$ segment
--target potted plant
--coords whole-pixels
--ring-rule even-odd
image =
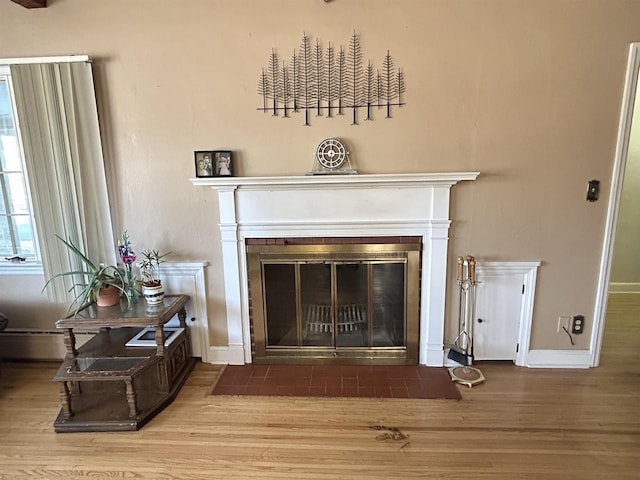
[[[76,291],[76,296],[69,307],[70,312],[73,306],[77,305],[74,314],[85,305],[93,301],[99,306],[111,306],[118,303],[121,294],[127,295],[127,283],[123,270],[113,265],[97,265],[92,261],[70,240],[66,240],[56,235],[73,254],[77,256],[81,263],[80,269],[56,274],[45,283],[43,290],[56,278],[69,277],[73,280],[73,286],[70,290]]]
[[[142,252],[143,261],[138,264],[142,278],[143,295],[147,303],[152,305],[161,303],[164,297],[164,288],[158,275],[160,263],[164,263],[164,259],[170,252],[162,254],[157,250],[146,250]]]

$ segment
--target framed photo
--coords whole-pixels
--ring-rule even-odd
[[[197,177],[214,177],[214,151],[194,151],[195,159],[195,168]]]
[[[233,170],[232,151],[214,151],[214,176],[233,176]]]

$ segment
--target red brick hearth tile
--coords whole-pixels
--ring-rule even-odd
[[[352,387],[346,387],[348,388],[343,388],[342,391],[341,396],[343,397],[347,397],[351,398],[360,396],[358,388]]]
[[[406,387],[402,386],[404,387],[391,387],[390,390],[391,396],[394,398],[408,398],[408,393]]]
[[[358,374],[358,368],[355,366],[343,366],[342,369],[341,377],[344,378],[352,377],[353,378],[357,378]]]
[[[357,379],[358,379],[359,386],[373,386],[381,379],[377,375],[369,373],[364,373],[360,374],[359,372]],[[385,378],[386,380],[386,377],[382,377]]]
[[[392,396],[391,390],[390,387],[384,387],[376,386],[375,389],[375,396],[378,398],[391,398]]]
[[[359,385],[358,379],[356,378],[352,378],[348,377],[350,378],[343,378],[342,381],[342,385],[343,389],[348,388],[353,388],[357,389]]]
[[[232,368],[227,370],[230,370],[228,371],[227,376],[232,375],[230,376],[239,377],[247,377],[251,375],[252,371],[252,366],[250,365],[244,365],[240,366],[235,366]]]
[[[247,395],[261,395],[261,389],[264,388],[260,385],[249,385],[245,387],[245,390],[244,394]]]
[[[267,377],[248,377],[246,380],[246,385],[263,385],[265,382],[265,378]]]
[[[318,396],[335,397],[402,398],[460,398],[458,389],[451,381],[446,369],[439,369],[431,367],[403,366],[390,367],[350,366],[269,365],[248,365],[244,366],[227,366],[222,372],[212,393],[224,395]]]
[[[251,376],[266,376],[266,375],[269,370],[269,365],[253,365],[252,368],[251,372]]]
[[[343,378],[345,375],[342,366],[330,366],[332,367],[327,367],[328,369],[326,372],[326,376],[329,378]],[[355,371],[354,369],[351,375],[347,375],[345,376],[355,377],[356,374]],[[346,367],[344,368],[348,368],[350,367]]]
[[[354,367],[356,370],[358,375],[371,374],[377,373],[385,370],[385,367],[379,367],[368,365],[359,365]]]
[[[319,377],[325,377],[329,376],[330,373],[335,373],[336,368],[334,365],[333,367],[326,365],[314,365],[312,369],[312,376],[314,377],[318,376]]]
[[[273,396],[278,395],[278,386],[276,385],[263,385],[259,387],[259,394],[262,395],[266,395]]]
[[[316,397],[324,397],[326,394],[326,387],[324,386],[313,386],[309,387],[308,392],[309,396]]]
[[[425,393],[422,387],[408,386],[407,385],[407,390],[408,398],[424,398],[425,394]]]
[[[341,386],[337,386],[331,385],[328,384],[326,388],[326,395],[330,397],[338,397],[342,396],[342,388]]]
[[[389,366],[385,368],[388,378],[419,378],[415,366]]]
[[[404,389],[406,388],[406,384],[405,383],[404,378],[389,378],[388,380],[388,384],[390,388],[400,388]]]
[[[405,378],[404,381],[406,386],[409,387],[418,387],[418,388],[422,387],[422,380],[418,378]]]
[[[286,396],[305,396],[309,394],[309,388],[300,386],[287,386],[281,385],[277,387],[277,395]]]
[[[370,397],[375,397],[375,388],[373,387],[359,387],[358,390],[358,396],[363,397],[367,397],[372,398]]]
[[[310,387],[311,377],[305,377],[291,376],[289,377],[277,377],[277,385],[281,386],[292,387],[294,386],[299,387],[304,387],[308,389]],[[266,378],[269,379],[269,377]]]
[[[429,378],[433,377],[433,375],[434,371],[432,367],[420,366],[418,366],[415,370],[415,371],[420,378]]]
[[[316,387],[320,387],[324,390],[326,388],[327,382],[327,377],[324,377],[312,376],[310,382],[310,386],[311,388]]]
[[[326,379],[326,383],[327,389],[341,389],[342,387],[342,383],[343,379],[339,377],[329,377]]]
[[[391,384],[390,379],[384,378],[378,378],[373,382],[373,386],[377,388],[386,388],[386,389],[390,388]]]
[[[283,377],[302,376],[311,377],[312,371],[312,365],[273,365],[269,367],[267,375],[269,377]]]
[[[237,375],[232,373],[227,375],[221,375],[218,381],[218,385],[229,386],[245,385],[247,381],[250,377],[245,375]]]

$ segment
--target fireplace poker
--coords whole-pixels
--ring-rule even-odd
[[[473,348],[474,348],[473,334],[475,311],[477,278],[476,277],[476,262],[474,256],[466,256],[467,269],[465,278],[463,257],[458,257],[458,283],[460,290],[459,321],[459,327],[460,331],[449,351],[448,358],[463,366],[449,368],[449,373],[453,381],[470,386],[483,382],[485,378],[480,370],[471,366],[474,360]]]
[[[475,307],[476,297],[476,262],[474,256],[467,256],[468,274],[467,299],[466,297],[467,305],[467,314],[465,317],[465,325],[468,335],[468,343],[466,352],[471,361],[469,364],[473,364],[473,341],[474,337],[473,333],[474,327]]]
[[[459,291],[458,326],[459,330],[458,334],[449,350],[448,358],[462,365],[469,365],[473,363],[472,355],[470,355],[471,341],[470,335],[468,329],[467,317],[469,312],[469,292],[471,268],[468,261],[467,275],[470,275],[465,278],[465,260],[461,255],[457,260],[458,264],[457,273],[457,280]],[[475,262],[474,260],[473,274],[475,280]]]

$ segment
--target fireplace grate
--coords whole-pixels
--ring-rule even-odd
[[[331,316],[331,306],[322,304],[308,304],[303,306],[303,336],[306,340],[309,334],[322,333],[333,333],[333,324]],[[368,319],[367,314],[367,305],[363,304],[337,305],[337,328],[339,333],[348,333],[360,331],[367,326]]]

